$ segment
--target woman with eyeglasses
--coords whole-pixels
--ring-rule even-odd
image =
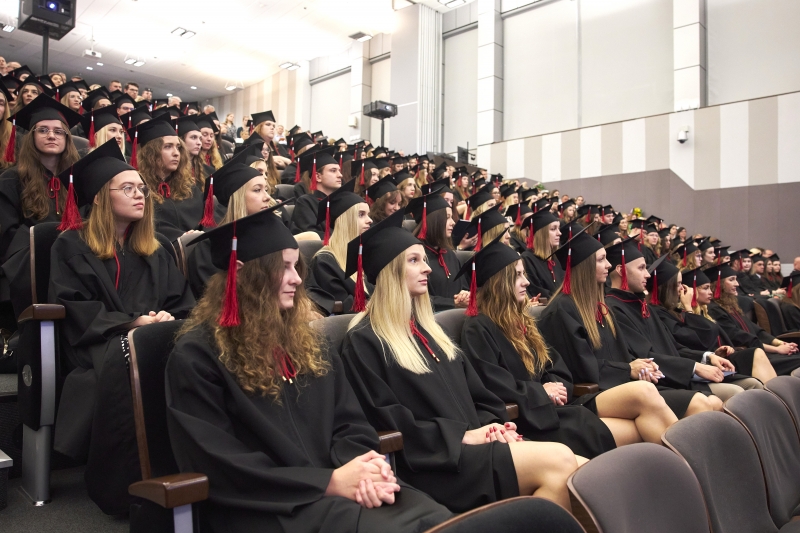
[[[153,195],[137,172],[126,162],[116,142],[112,139],[58,175],[64,189],[70,189],[63,222],[66,227],[52,247],[49,301],[66,307],[66,317],[60,324],[61,350],[74,368],[65,381],[60,403],[54,447],[71,458],[88,459],[85,475],[89,495],[106,514],[127,513],[131,500],[127,493],[129,484],[141,478],[139,466],[125,349],[128,330],[133,328],[186,316],[195,303],[188,285],[165,246],[170,244],[155,233]],[[89,215],[83,220],[71,210],[85,208]]]

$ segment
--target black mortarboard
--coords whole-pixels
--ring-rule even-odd
[[[117,114],[116,109],[112,106],[108,106],[84,114],[81,118],[81,125],[88,138],[90,147],[95,147],[95,133],[104,127],[110,124],[122,124]]]
[[[654,215],[650,215],[646,220],[647,222],[658,225],[662,223],[663,219]]]
[[[513,194],[517,192],[517,187],[512,183],[508,183],[500,186],[499,191],[502,197],[506,198]]]
[[[378,158],[377,156],[373,156],[375,161],[376,168],[380,170],[387,168],[390,166],[389,162],[387,158]]]
[[[107,99],[110,103],[110,98],[106,89],[102,87],[96,89],[89,92],[84,99],[81,104],[84,110],[89,111],[94,107],[98,100],[103,99]]]
[[[7,120],[18,126],[29,131],[39,122],[45,120],[59,120],[65,123],[69,130],[81,121],[81,115],[68,108],[47,95],[40,94],[26,106]]]
[[[355,180],[350,180],[332,193],[319,201],[317,216],[317,224],[326,226],[323,239],[324,245],[328,246],[330,235],[334,231],[336,219],[352,207],[361,203],[365,203],[365,200],[359,195],[354,193]]]
[[[124,93],[114,99],[113,102],[114,107],[119,108],[126,103],[129,103],[135,107],[136,101],[128,95]]]
[[[664,238],[668,236],[670,233],[670,231],[669,226],[658,231],[659,236],[660,238]]]
[[[200,111],[199,103],[195,101],[193,102],[183,102],[180,104],[180,108],[183,115],[188,115],[189,110],[195,110],[199,115]]]
[[[304,132],[300,132],[291,136],[289,140],[291,147],[295,154],[303,148],[307,146],[314,145],[313,141],[308,134]]]
[[[773,254],[773,255],[766,258],[765,259],[771,262],[778,261],[780,261],[780,259],[778,255],[777,254]]]
[[[179,108],[172,106],[164,107],[158,109],[154,109],[152,113],[154,117],[165,115],[168,115],[170,119],[173,118],[179,118],[181,115]]]
[[[650,303],[654,305],[660,305],[658,294],[659,286],[668,282],[681,271],[667,260],[668,255],[665,254],[657,259],[648,269],[650,276],[646,281],[646,287],[648,291]]]
[[[250,116],[252,116],[253,124],[257,125],[267,121],[277,122],[272,111],[268,110],[263,112],[254,113]]]
[[[704,251],[710,248],[713,248],[713,243],[710,242],[709,238],[705,237],[707,238],[702,239],[698,244],[698,249],[702,251]]]
[[[86,91],[87,93],[90,91],[90,87],[88,83],[84,80],[80,79],[76,81],[67,82],[69,83],[73,83],[79,90],[82,89]]]
[[[562,231],[560,239],[560,246],[550,257],[555,255],[565,270],[569,259],[570,266],[575,266],[596,253],[602,246],[598,241],[585,232],[592,224],[586,227],[581,227],[577,225],[568,224]]]
[[[478,239],[474,249],[477,251],[482,247],[484,234],[491,229],[500,225],[508,223],[508,220],[496,209],[489,209],[489,210],[473,218],[469,226],[466,231],[466,234],[473,235],[477,233]]]
[[[781,288],[786,289],[786,296],[791,299],[793,295],[794,286],[800,285],[800,272],[794,270],[791,274],[784,277],[781,284]]]
[[[55,88],[55,95],[56,99],[60,101],[64,96],[71,92],[75,92],[80,93],[79,87],[76,82],[67,82]]]
[[[310,187],[311,191],[317,190],[317,183],[315,174],[325,166],[333,164],[338,166],[338,162],[332,157],[335,150],[331,145],[327,147],[319,147],[311,148],[299,157],[298,170],[299,173],[306,172],[310,172]]]
[[[338,146],[339,145],[341,144],[348,145],[347,141],[342,138],[341,138],[337,140],[336,140],[334,144]]]
[[[27,65],[23,65],[9,72],[9,74],[13,74],[17,78],[19,79],[21,75],[27,74],[31,77],[36,78],[34,73]]]
[[[639,250],[636,239],[628,238],[607,248],[607,259],[611,264],[611,270],[615,269],[618,265],[622,265],[621,274],[621,289],[625,291],[629,290],[628,285],[626,264],[632,261],[644,257]]]
[[[4,87],[7,90],[16,93],[22,83],[16,78],[12,75],[6,75],[1,78],[3,88]]]
[[[478,312],[477,305],[477,289],[481,287],[493,277],[507,267],[520,259],[519,253],[509,246],[502,243],[505,231],[476,253],[463,265],[454,279],[470,274],[470,299],[466,312],[467,316],[477,316]]]
[[[472,195],[467,198],[468,205],[472,211],[476,210],[482,205],[489,201],[494,199],[491,193],[490,188],[486,187],[478,190]]]
[[[211,174],[206,180],[208,184],[205,191],[209,191],[213,184],[213,191],[212,195],[223,205],[227,207],[231,196],[235,192],[254,178],[262,175],[260,171],[247,165],[240,160],[228,162]],[[208,199],[208,192],[205,192],[206,199]]]
[[[449,178],[442,178],[444,179],[437,180],[424,185],[420,187],[420,194],[425,195],[430,194],[431,191],[436,190],[439,194],[443,194],[447,192],[453,192],[449,187]]]
[[[521,203],[517,203],[509,206],[506,210],[505,215],[506,217],[511,219],[516,226],[521,226],[525,216],[533,212],[531,208],[526,204]]]
[[[128,130],[130,130],[144,121],[152,119],[148,106],[137,106],[134,110],[119,117],[124,127]]]
[[[387,154],[387,152],[386,148],[382,147],[377,147],[372,150],[374,158],[380,156],[378,155],[383,155]]]
[[[387,176],[382,178],[377,182],[366,189],[366,194],[371,200],[376,201],[384,195],[390,192],[397,191],[396,186],[392,180],[392,176]]]
[[[124,171],[135,170],[126,161],[115,139],[111,139],[88,154],[58,176],[64,186],[68,188],[72,177],[76,196],[75,200],[78,207],[92,204],[95,196],[103,186],[117,175]],[[68,209],[65,207],[65,216]]]
[[[134,139],[139,146],[143,146],[153,140],[159,138],[169,136],[177,136],[178,134],[175,127],[170,120],[168,115],[161,115],[148,122],[142,123],[134,128]]]
[[[552,223],[560,220],[548,209],[541,209],[533,214],[532,217],[533,233],[537,232],[537,231],[550,225]]]
[[[535,213],[542,210],[550,210],[552,204],[549,198],[542,198],[533,203],[533,209]]]
[[[752,255],[748,249],[742,249],[734,252],[730,253],[730,256],[732,261],[737,259],[748,258]]]
[[[289,131],[289,134],[293,135],[296,134],[300,132],[302,128],[298,125],[294,125]]]
[[[727,278],[736,276],[739,274],[727,263],[722,263],[722,264],[710,267],[703,271],[711,283],[717,283],[713,297],[716,299],[720,299],[722,292],[722,285],[719,281]]]
[[[205,128],[211,129],[215,135],[220,131],[210,114],[199,114],[197,115],[191,115],[197,125],[197,127],[201,130]]]
[[[50,76],[46,74],[41,75],[34,77],[43,85],[49,89],[53,90],[55,87],[55,85],[52,80]]]
[[[601,225],[598,231],[595,236],[599,240],[603,246],[607,246],[613,243],[615,240],[620,238],[619,228],[618,225],[610,224]]]
[[[426,237],[427,224],[422,222],[426,222],[427,216],[436,211],[450,207],[450,204],[438,193],[440,192],[436,190],[426,195],[412,199],[405,208],[406,214],[412,214],[416,223],[423,226],[418,237],[424,240]]]
[[[194,119],[195,119],[196,115],[190,116],[183,116],[179,118],[173,120],[173,125],[177,125],[178,135],[182,138],[187,134],[193,131],[198,131],[199,133],[200,129]]]
[[[41,93],[48,96],[52,98],[54,96],[54,92],[48,87],[34,77],[30,76],[24,81],[20,82],[19,86],[20,90],[27,85],[32,85],[38,88]]]
[[[751,255],[751,259],[753,266],[756,263],[760,261],[765,261],[765,258],[764,258],[760,253]]]
[[[413,177],[409,172],[404,169],[392,175],[393,182],[398,186],[404,181]]]
[[[682,284],[696,288],[696,286],[701,286],[707,283],[711,283],[711,279],[707,276],[705,271],[708,270],[703,267],[699,267],[692,270],[686,271],[682,273]]]
[[[349,164],[349,162],[353,161],[353,157],[352,153],[348,152],[334,152],[333,157],[335,161],[339,164],[340,168],[344,168],[344,164]]]
[[[719,257],[717,258],[722,258],[727,256],[729,255],[728,250],[731,247],[726,245],[727,246],[715,246],[715,254]],[[775,257],[777,256],[772,256]]]

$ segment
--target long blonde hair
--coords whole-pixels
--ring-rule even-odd
[[[7,119],[10,117],[10,108],[9,103],[6,99],[5,95],[0,91],[0,97],[5,102],[4,107],[4,111],[0,120],[2,121],[2,125],[0,125],[0,154],[4,154],[9,141],[12,125]],[[4,169],[12,166],[12,163],[8,162],[3,158],[0,158],[0,169]]]
[[[515,293],[515,283],[517,274],[516,262],[508,265],[501,271],[493,276],[477,291],[477,303],[479,311],[490,319],[500,328],[507,339],[513,346],[531,376],[536,377],[540,376],[551,359],[545,342],[535,323],[534,319],[525,313],[526,303],[517,301]]]
[[[150,196],[156,203],[163,203],[164,199],[158,191],[158,186],[161,182],[159,176],[163,166],[161,153],[163,145],[163,137],[159,137],[139,147],[137,155],[137,165],[140,175],[150,191]],[[192,186],[196,180],[191,176],[190,155],[183,142],[179,137],[179,144],[180,160],[178,168],[164,180],[169,184],[171,198],[179,201],[192,197]]]
[[[491,209],[497,208],[496,203],[493,207],[488,207],[489,202],[488,200],[482,204],[472,211],[470,218],[470,221],[475,219],[482,214]]]
[[[357,204],[347,209],[343,214],[336,218],[334,228],[330,236],[329,245],[321,248],[316,254],[326,253],[330,254],[336,259],[337,263],[342,270],[346,270],[347,258],[347,246],[350,241],[359,235],[359,228],[358,213],[360,204]],[[320,204],[320,209],[325,209],[324,205]],[[355,280],[355,274],[351,277]]]
[[[384,355],[388,364],[387,348],[393,359],[400,367],[416,374],[425,374],[430,372],[430,355],[422,352],[415,341],[410,326],[410,319],[414,319],[428,334],[451,362],[460,355],[460,350],[435,321],[430,296],[426,293],[412,299],[405,281],[405,251],[393,259],[378,275],[373,294],[368,303],[365,311],[356,315],[350,323],[348,329],[354,329],[366,316],[370,320],[373,330],[384,346]]]
[[[238,189],[232,193],[229,199],[226,213],[220,225],[226,224],[245,217],[248,216],[245,197],[247,192],[247,186],[251,180],[260,177],[256,176],[243,185]],[[274,207],[277,203],[273,198],[268,204],[269,207]],[[275,215],[280,216],[279,210],[275,210]],[[265,180],[268,191],[269,189],[268,182]],[[261,179],[265,179],[262,175]]]
[[[114,124],[118,125],[117,123],[113,123],[105,126],[99,130],[95,134],[95,143],[97,147],[102,146],[106,142],[112,138],[109,134],[107,129],[110,125]],[[125,143],[126,141],[123,135],[122,142],[120,149],[124,155],[126,146]],[[93,149],[89,150],[93,152]],[[121,125],[118,126],[122,127]]]
[[[85,225],[81,232],[81,237],[96,256],[102,260],[114,257],[117,245],[116,228],[111,203],[110,188],[112,183],[106,182],[97,194],[97,203],[93,205]],[[142,220],[130,223],[128,230],[129,237],[128,241],[131,248],[138,256],[149,256],[156,252],[160,245],[155,236],[154,215],[152,196],[144,199],[145,206]]]

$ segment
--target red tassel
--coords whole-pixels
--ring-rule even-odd
[[[714,298],[715,299],[719,299],[721,296],[721,288],[723,281],[721,277],[721,270],[718,275],[717,285],[715,289]]]
[[[590,208],[587,212],[586,219],[585,221],[587,225],[588,224],[591,222],[591,210]]]
[[[696,297],[697,293],[696,294],[697,289],[696,282],[696,274],[693,278],[693,293],[691,303],[691,305],[693,309],[697,307],[697,301]]]
[[[238,309],[237,278],[237,239],[234,235],[232,242],[232,248],[229,262],[223,307],[219,319],[219,324],[224,327],[232,327],[240,325],[240,321]]]
[[[359,185],[363,187],[364,185],[365,187],[365,164],[362,162],[360,174],[360,178]]]
[[[12,122],[12,127],[7,147],[6,148],[4,156],[5,161],[9,163],[15,163],[15,143],[16,135],[15,118]]]
[[[476,253],[481,250],[482,244],[482,238],[481,223],[481,219],[479,216],[477,227],[477,234],[478,236],[474,250]]]
[[[73,184],[73,176],[71,171],[66,202],[60,225],[56,228],[60,231],[71,230],[77,230],[82,228],[82,221],[77,206],[76,199],[76,195]]]
[[[93,148],[96,146],[95,133],[95,129],[94,118],[93,113],[90,119],[90,128],[88,133],[89,141],[89,146]]]
[[[652,305],[660,305],[658,297],[658,291],[657,272],[655,269],[653,272],[653,278],[652,291],[650,295],[650,301]]]
[[[517,212],[516,217],[515,224],[518,228],[521,224],[521,205],[523,204],[518,204],[517,207]]]
[[[317,183],[316,176],[317,172],[316,161],[316,157],[314,157],[313,162],[312,171],[310,175],[310,187],[311,191],[316,191],[317,189]]]
[[[301,174],[299,158],[296,163],[295,183],[300,183],[301,179]]]
[[[628,291],[629,287],[627,278],[627,274],[625,257],[624,246],[621,255],[621,275],[622,279],[621,290]]]
[[[793,278],[790,277],[787,293],[788,298],[792,298],[793,282]]]
[[[203,227],[208,228],[216,227],[216,223],[214,219],[214,207],[213,176],[211,176],[209,180],[209,184],[207,192],[207,196],[204,209],[204,215],[200,222]]]
[[[138,142],[138,131],[135,131],[131,155],[131,166],[138,170],[137,154]]]
[[[644,226],[642,226],[641,228],[640,226],[639,242],[637,243],[637,247],[640,252],[641,250],[641,245],[643,244],[644,236]]]
[[[683,256],[682,265],[684,268],[687,264],[687,253],[685,245],[684,247],[684,251]]]
[[[363,252],[363,247],[360,243],[357,264],[357,274],[355,291],[354,300],[352,308],[353,311],[358,313],[364,311],[366,308],[366,296],[364,287],[362,258]]]
[[[477,292],[476,269],[475,262],[473,259],[472,266],[472,270],[470,286],[470,292],[469,303],[466,311],[466,315],[473,317],[478,315],[477,300]]]
[[[421,240],[425,240],[427,236],[427,203],[426,199],[423,203],[423,208],[422,219],[419,232],[417,237]]]
[[[331,201],[327,200],[326,205],[325,228],[323,243],[324,246],[328,246],[330,241],[330,202]]]
[[[528,234],[527,238],[526,245],[528,249],[533,250],[534,246],[534,237],[535,233],[533,223],[531,222],[529,225],[528,230]],[[532,217],[531,220],[532,221]]]
[[[568,254],[566,263],[565,274],[562,287],[562,293],[567,295],[571,295],[571,246],[568,250]]]
[[[339,159],[339,167],[340,171],[342,171],[343,165],[343,157],[341,156],[337,159]]]

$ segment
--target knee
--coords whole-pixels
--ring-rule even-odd
[[[723,407],[723,401],[718,397],[713,395],[706,397],[707,406],[709,411],[722,411]]]
[[[762,382],[755,378],[749,377],[751,378],[747,378],[737,381],[736,384],[744,390],[751,390],[755,389],[759,390],[763,390],[764,386]]]
[[[769,359],[768,359],[764,350],[760,348],[757,348],[754,352],[754,363],[757,362],[769,362]]]
[[[575,455],[570,448],[563,444],[557,443],[553,443],[553,448],[550,454],[551,464],[554,474],[557,474],[559,478],[567,479],[578,467],[578,463]]]
[[[632,381],[629,385],[632,395],[632,401],[640,406],[640,408],[644,408],[651,407],[663,401],[655,385],[651,382],[641,381]]]

